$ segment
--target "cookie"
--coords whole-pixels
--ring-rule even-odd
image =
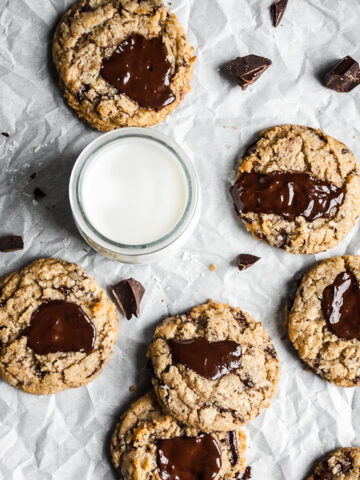
[[[167,318],[157,328],[147,354],[153,371],[153,385],[158,399],[164,410],[185,424],[206,431],[227,431],[249,422],[269,406],[275,394],[280,374],[279,360],[271,339],[260,323],[256,322],[246,313],[237,308],[209,301],[209,303],[195,307],[188,313]]]
[[[53,56],[65,97],[68,103],[82,119],[98,130],[109,131],[124,126],[139,126],[144,127],[154,125],[165,119],[180,103],[188,91],[194,63],[193,48],[189,46],[186,36],[176,17],[158,0],[79,0],[62,17],[56,29],[53,45]]]
[[[295,254],[313,254],[327,250],[337,245],[353,227],[360,212],[360,171],[354,156],[344,144],[318,130],[307,127],[292,125],[286,125],[269,128],[261,132],[258,140],[247,149],[237,172],[235,183],[230,190],[237,214],[254,237],[274,246]]]
[[[350,387],[360,384],[360,257],[353,255],[327,259],[316,266],[304,275],[295,295],[292,305],[288,306],[286,326],[290,339],[304,362],[325,379],[341,387]]]
[[[358,480],[360,477],[360,447],[349,447],[339,449],[333,452],[315,468],[314,473],[307,480]]]
[[[52,394],[66,389],[79,387],[92,381],[103,369],[111,354],[117,337],[118,323],[116,309],[105,293],[85,271],[78,265],[52,258],[37,260],[23,269],[6,276],[0,283],[0,376],[9,383],[19,389],[32,394]]]
[[[216,475],[216,479],[236,479],[245,470],[245,462],[244,453],[246,449],[246,436],[239,428],[228,432],[218,432],[204,433],[194,428],[186,427],[182,425],[174,418],[162,412],[153,391],[137,400],[121,418],[120,423],[116,426],[111,443],[111,453],[114,466],[124,480],[147,479],[175,480],[177,478],[212,480]]]

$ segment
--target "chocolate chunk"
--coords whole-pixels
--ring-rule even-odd
[[[192,480],[213,480],[217,475],[221,466],[221,453],[218,445],[215,439],[209,434],[204,433],[196,437],[181,437],[159,440],[157,448],[157,462],[158,472],[161,480],[177,480],[181,479]]]
[[[1,132],[1,136],[2,135],[8,138],[9,137],[9,133],[3,132]]]
[[[174,102],[176,98],[170,87],[171,79],[171,64],[168,60],[166,50],[161,38],[159,37],[148,39],[138,34],[133,34],[117,46],[112,56],[104,61],[101,68],[101,74],[104,79],[112,85],[120,92],[125,94],[140,105],[141,107],[153,109],[157,111]]]
[[[249,254],[239,254],[237,257],[237,267],[238,267],[240,271],[242,271],[250,267],[260,260],[260,257]]]
[[[239,459],[238,448],[237,435],[237,431],[229,431],[228,434],[228,443],[231,451],[232,457],[232,458],[231,462],[233,466],[237,464]]]
[[[35,179],[36,175],[37,177],[37,172],[33,172],[30,176],[31,181],[32,180]]]
[[[132,278],[130,278],[121,281],[115,285],[111,289],[113,294],[121,310],[128,320],[132,319],[132,315],[138,317],[140,305],[140,303],[144,294],[145,290],[141,283]]]
[[[357,279],[353,273],[346,271],[337,275],[333,283],[329,285],[324,289],[321,304],[322,310],[330,330],[340,338],[347,340],[357,339],[360,340],[360,289]]]
[[[28,345],[36,354],[43,355],[60,352],[81,352],[89,354],[93,350],[96,332],[94,326],[83,310],[78,305],[62,300],[52,300],[41,305],[31,316],[30,327],[27,333],[28,341]]]
[[[274,28],[278,26],[283,16],[287,6],[288,0],[276,0],[270,7],[270,14]]]
[[[90,85],[84,85],[80,87],[77,93],[78,100],[81,102],[85,97],[85,93],[87,93],[90,89]]]
[[[21,250],[24,248],[23,238],[20,236],[13,235],[9,235],[9,236],[0,237],[0,252],[4,252],[5,253],[14,251]]]
[[[324,76],[323,83],[326,87],[334,90],[338,92],[347,93],[352,90],[360,84],[360,72],[359,65],[351,56],[346,56],[341,60]]]
[[[245,471],[242,477],[241,476],[241,480],[250,480],[251,478],[251,467],[249,466],[247,467],[246,467]]]
[[[171,351],[173,363],[177,364],[181,364],[197,373],[205,378],[212,380],[218,379],[236,370],[241,366],[242,356],[242,350],[241,345],[233,341],[228,340],[216,342],[210,342],[206,339],[201,337],[185,341],[171,338],[168,342]]]
[[[271,60],[267,59],[267,58],[255,55],[250,55],[242,57],[238,57],[226,65],[225,69],[229,76],[235,80],[242,88],[244,90],[251,84],[256,81],[265,70],[272,64]]]
[[[37,201],[39,201],[43,199],[46,195],[40,188],[36,187],[33,192],[34,198]]]
[[[242,172],[236,182],[230,189],[236,210],[243,213],[252,213],[275,214],[281,216],[288,221],[293,221],[298,216],[303,216],[307,221],[311,222],[318,218],[332,218],[336,210],[342,203],[345,195],[343,190],[332,183],[318,179],[306,173],[274,171],[266,174],[254,172]]]

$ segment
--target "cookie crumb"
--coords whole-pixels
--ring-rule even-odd
[[[131,385],[129,388],[130,393],[131,392],[135,392],[136,388],[135,385]]]
[[[209,268],[211,272],[212,271],[215,271],[216,267],[216,265],[215,264],[211,264]]]

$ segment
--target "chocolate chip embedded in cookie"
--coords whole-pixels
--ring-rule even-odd
[[[302,360],[306,363],[318,374],[327,380],[341,387],[349,387],[359,385],[360,379],[360,263],[360,256],[354,256],[335,257],[325,260],[305,274],[297,290],[292,307],[287,312],[287,320],[286,325],[290,339],[297,350]]]
[[[259,140],[247,149],[238,169],[235,182],[230,191],[237,214],[254,237],[274,246],[296,254],[312,254],[324,251],[337,245],[353,227],[360,212],[360,170],[353,154],[344,144],[320,131],[307,127],[292,125],[284,125],[270,128],[261,132]]]
[[[239,309],[211,302],[195,307],[189,313],[167,318],[157,328],[147,354],[153,370],[153,385],[158,399],[164,410],[185,424],[206,431],[227,431],[249,422],[269,406],[275,394],[280,374],[280,367],[278,357],[270,338],[260,323],[255,322],[250,316]]]
[[[176,17],[158,0],[79,0],[62,17],[54,35],[53,57],[60,77],[60,84],[64,90],[65,98],[78,115],[99,130],[111,130],[125,126],[147,126],[154,125],[161,121],[179,105],[188,91],[194,63],[193,48],[189,46],[186,36]]]
[[[356,480],[360,478],[360,447],[348,447],[346,448],[342,448],[335,451],[330,454],[316,467],[314,473],[307,480]]]
[[[12,273],[0,281],[0,376],[12,385],[26,392],[36,394],[51,394],[69,388],[74,388],[87,384],[101,372],[110,356],[117,336],[118,322],[115,305],[109,300],[106,294],[84,270],[77,265],[56,259],[49,258],[37,260],[20,271]]]
[[[195,428],[186,427],[169,415],[163,413],[152,391],[138,400],[124,413],[115,429],[111,443],[111,453],[114,466],[119,470],[120,477],[128,480],[158,478],[165,480],[174,480],[180,478],[191,480],[232,479],[236,480],[245,469],[246,436],[239,428],[228,432],[218,432],[204,433]]]

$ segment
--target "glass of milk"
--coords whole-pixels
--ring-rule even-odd
[[[148,263],[158,260],[181,246],[192,233],[198,221],[201,207],[200,184],[192,162],[178,144],[159,132],[143,128],[126,128],[101,135],[83,150],[76,161],[71,176],[69,190],[71,209],[79,231],[86,241],[98,252],[112,259],[126,263]]]

